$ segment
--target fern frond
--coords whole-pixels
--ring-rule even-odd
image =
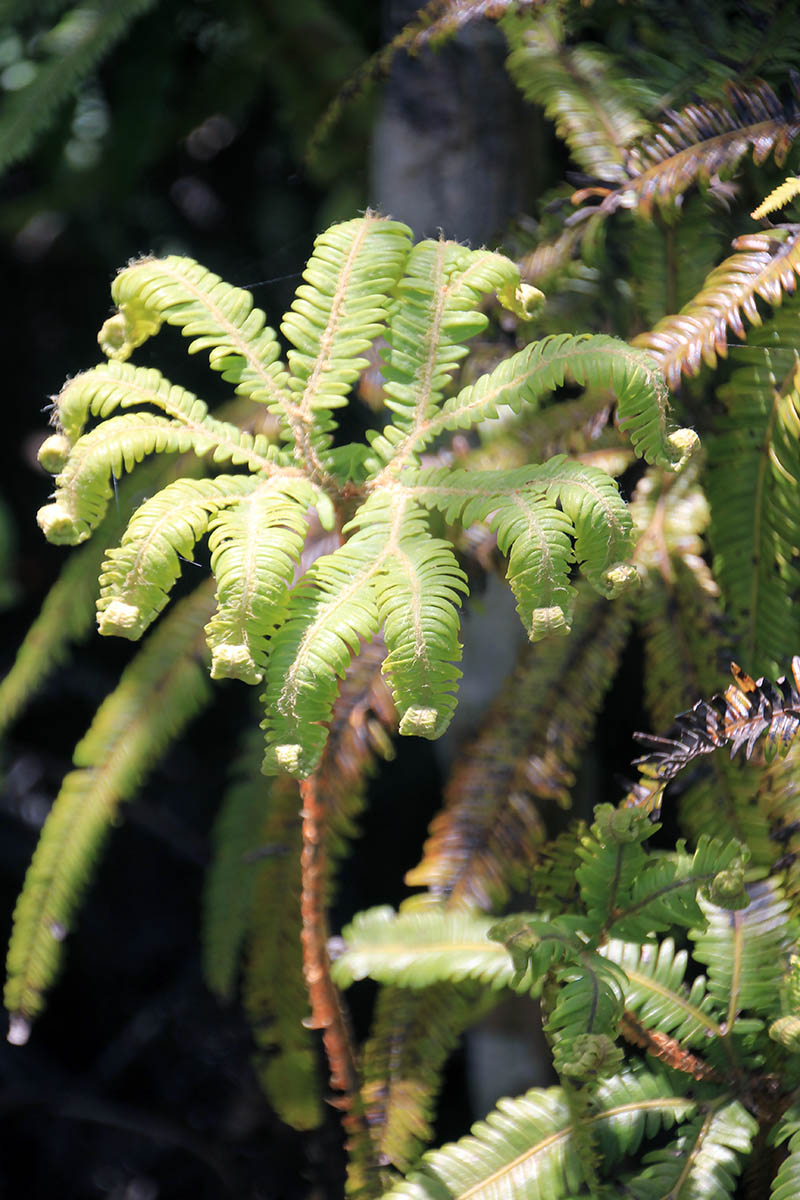
[[[387,554],[384,570],[375,579],[376,600],[388,652],[383,668],[401,717],[399,731],[437,738],[449,723],[457,702],[453,692],[461,673],[453,664],[461,658],[457,610],[466,587],[466,576],[459,566],[449,543],[436,539],[419,537],[425,527],[424,522],[412,516]]]
[[[706,966],[708,992],[721,1012],[725,1013],[727,1028],[735,1034],[745,1034],[761,1027],[762,1022],[754,1016],[738,1017],[742,1010],[768,1020],[780,1014],[780,987],[789,965],[789,955],[794,942],[787,912],[788,906],[777,883],[771,879],[748,885],[750,903],[746,908],[731,912],[702,899],[700,903],[706,923],[706,928],[689,931],[694,944],[694,957]]]
[[[94,0],[73,7],[59,19],[56,25],[37,39],[37,48],[43,55],[40,61],[34,61],[35,73],[30,83],[20,90],[6,94],[0,126],[0,170],[23,158],[52,120],[57,109],[77,91],[100,59],[126,32],[132,21],[152,8],[155,0],[121,0],[110,7]]]
[[[288,590],[299,561],[308,529],[306,512],[314,497],[312,489],[303,481],[271,481],[261,485],[229,508],[218,507],[210,523],[211,569],[217,581],[217,611],[205,630],[211,656],[211,678],[234,677],[253,684],[261,682],[267,657],[266,638],[278,625],[285,612]]]
[[[557,9],[550,7],[541,11],[517,33],[510,20],[505,26],[512,48],[507,65],[511,76],[526,98],[543,107],[546,116],[555,123],[556,133],[567,145],[574,159],[587,174],[612,182],[626,180],[625,149],[644,135],[648,127],[636,102],[645,99],[643,87],[638,90],[608,51],[585,42],[572,48],[565,45],[565,33]]]
[[[689,983],[685,980],[689,957],[685,950],[676,951],[674,940],[666,937],[657,944],[647,942],[643,944],[611,940],[598,951],[618,964],[625,973],[624,997],[625,1009],[634,1013],[644,1027],[674,1037],[684,1046],[705,1047],[712,1037],[723,1035],[704,976],[697,976]]]
[[[193,561],[195,543],[205,534],[210,515],[219,507],[238,501],[257,485],[258,480],[244,476],[219,476],[215,479],[181,479],[169,484],[137,509],[126,528],[120,546],[108,549],[100,573],[100,596],[97,607],[101,633],[114,633],[136,641],[167,604],[170,592],[181,571],[180,560]]]
[[[762,219],[783,207],[800,193],[800,178],[793,176],[789,176],[765,198],[750,215],[753,220]]]
[[[424,1155],[421,1167],[387,1194],[387,1200],[498,1200],[510,1195],[523,1196],[528,1200],[567,1200],[578,1193],[584,1180],[579,1141],[565,1093],[561,1088],[533,1089],[520,1098],[500,1101],[497,1109],[472,1128],[472,1134],[451,1145]],[[651,1137],[693,1114],[695,1103],[679,1094],[673,1084],[660,1076],[643,1073],[620,1075],[600,1085],[592,1114],[583,1117],[587,1128],[598,1137],[607,1163],[611,1165],[639,1146],[646,1135]]]
[[[183,426],[194,436],[193,449],[196,454],[203,455],[213,451],[213,462],[229,461],[235,465],[246,465],[252,472],[268,474],[275,470],[275,463],[289,464],[263,434],[251,435],[229,422],[211,417],[205,404],[190,392],[164,378],[158,370],[140,368],[124,362],[112,361],[98,366],[70,380],[55,399],[58,425],[72,447],[79,440],[90,414],[106,420],[115,409],[139,405],[157,409]]]
[[[787,1111],[770,1133],[770,1144],[781,1145],[788,1142],[788,1155],[782,1163],[772,1182],[769,1200],[793,1200],[800,1190],[800,1113],[795,1105]]]
[[[431,468],[405,474],[404,489],[424,506],[442,509],[448,522],[457,520],[466,525],[482,519],[497,531],[499,549],[509,554],[508,581],[516,597],[518,611],[532,641],[552,632],[567,632],[570,626],[575,593],[569,582],[569,567],[573,560],[571,537],[575,539],[574,555],[594,588],[611,599],[635,580],[635,570],[621,561],[629,555],[631,524],[615,483],[605,472],[557,456],[541,466],[507,471],[486,472]]]
[[[714,568],[738,635],[739,652],[749,671],[774,675],[800,644],[800,615],[793,601],[800,582],[794,551],[800,540],[800,519],[794,499],[800,478],[800,451],[796,434],[800,420],[800,374],[797,370],[795,344],[798,307],[794,302],[772,318],[739,353],[742,364],[718,393],[725,403],[727,414],[718,420],[716,435],[709,440],[708,495],[713,509],[709,537],[714,555]]]
[[[314,252],[303,274],[306,283],[297,289],[297,297],[282,322],[281,332],[294,348],[288,352],[290,375],[287,383],[292,395],[284,414],[297,447],[306,462],[314,464],[316,454],[331,441],[327,433],[334,425],[329,411],[344,405],[351,385],[369,362],[363,356],[375,338],[383,333],[390,296],[400,278],[408,254],[411,232],[406,226],[369,213],[363,218],[335,225],[317,237]]]
[[[482,296],[493,291],[515,290],[519,284],[519,271],[513,263],[502,255],[470,250],[453,242],[424,241],[415,246],[408,258],[405,273],[398,285],[398,297],[391,309],[386,334],[387,347],[383,350],[386,405],[394,414],[390,424],[367,435],[374,455],[367,462],[372,470],[379,470],[387,463],[407,460],[406,441],[415,442],[417,434],[437,414],[443,391],[459,362],[468,352],[465,342],[487,328],[488,316],[476,309]]]
[[[300,899],[300,824],[298,813],[300,802],[296,782],[285,777],[269,781],[260,776],[263,787],[261,801],[261,831],[257,844],[251,847],[254,862],[240,865],[240,869],[253,870],[255,881],[243,982],[243,1002],[259,1050],[255,1062],[264,1091],[283,1120],[297,1129],[312,1129],[323,1120],[317,1052],[314,1036],[304,1023],[310,1008],[302,967]]]
[[[703,363],[716,367],[718,357],[727,358],[728,328],[743,340],[746,335],[742,312],[753,325],[760,326],[762,319],[754,302],[757,296],[774,306],[781,304],[785,293],[793,294],[796,287],[796,275],[800,273],[800,235],[783,230],[772,230],[736,238],[733,243],[736,253],[725,260],[709,274],[697,295],[685,305],[679,314],[663,318],[649,331],[634,338],[632,343],[647,350],[659,363],[671,388],[677,387],[682,373],[691,377],[698,373]]]
[[[57,477],[54,502],[41,508],[37,514],[37,520],[47,539],[56,544],[76,545],[86,540],[102,520],[113,494],[111,479],[116,479],[153,452],[182,453],[193,448],[193,437],[178,421],[142,413],[132,413],[111,418],[81,438],[73,448],[65,467]]]
[[[190,339],[189,354],[208,349],[210,365],[228,382],[234,383],[239,394],[268,405],[270,410],[286,420],[289,398],[286,369],[279,359],[280,347],[274,331],[267,325],[264,313],[253,305],[252,296],[242,289],[233,287],[189,258],[170,256],[163,259],[143,258],[120,270],[112,285],[112,296],[120,311],[104,323],[97,340],[108,358],[125,361],[137,347],[158,331],[164,321],[179,328]]]
[[[26,1040],[31,1020],[38,1015],[59,966],[61,948],[104,838],[116,818],[119,804],[130,796],[170,742],[210,698],[210,686],[201,660],[202,628],[211,607],[210,587],[204,586],[176,606],[123,674],[118,686],[101,705],[90,728],[75,750],[76,770],[68,774],[44,826],[17,905],[7,964],[6,1005],[11,1014],[11,1038],[17,1042]]]
[[[605,335],[563,335],[552,336],[531,344],[445,402],[439,414],[428,422],[405,450],[416,453],[445,430],[469,427],[488,418],[496,417],[502,405],[517,413],[523,404],[535,404],[570,378],[582,386],[612,389],[617,399],[618,421],[639,455],[670,469],[677,469],[694,449],[697,439],[693,431],[682,429],[669,434],[667,425],[668,395],[663,379],[649,355]]]
[[[453,907],[474,906],[488,910],[503,904],[513,886],[522,887],[526,871],[542,846],[545,830],[536,803],[549,799],[565,807],[582,747],[591,735],[594,717],[615,670],[629,624],[629,608],[624,602],[608,605],[581,590],[571,638],[552,640],[524,650],[516,669],[482,723],[479,732],[458,759],[448,780],[443,811],[433,819],[421,862],[405,876],[409,886],[426,886]]]
[[[480,914],[439,910],[410,911],[397,913],[385,906],[357,914],[352,923],[343,930],[332,970],[334,980],[343,988],[357,980],[369,977],[381,983],[422,989],[437,983],[477,979],[492,988],[508,987],[516,971],[505,947],[487,937],[493,920]]]
[[[662,1149],[644,1155],[645,1169],[626,1182],[625,1187],[633,1200],[663,1200],[668,1196],[674,1200],[688,1200],[695,1197],[705,1200],[729,1200],[734,1196],[738,1178],[758,1130],[758,1123],[738,1100],[711,1104],[707,1112],[683,1126],[679,1137]]]
[[[104,546],[120,538],[135,502],[153,486],[158,486],[164,479],[164,464],[159,462],[137,473],[136,479],[124,481],[118,490],[118,504],[110,508],[96,537],[70,556],[57,580],[46,596],[40,611],[28,630],[11,668],[0,683],[0,735],[17,718],[42,681],[67,657],[71,645],[80,641],[89,634],[93,626],[93,610],[98,588],[97,580],[104,554]]]
[[[270,784],[260,773],[259,766],[264,749],[257,728],[246,734],[231,775],[231,781],[217,814],[212,833],[212,858],[204,880],[202,942],[204,975],[209,988],[222,1000],[228,1002],[234,998],[240,956],[253,916],[260,856],[285,855],[289,849],[284,845],[264,845],[262,835],[269,808]]]
[[[696,182],[706,182],[719,171],[734,168],[751,146],[754,160],[760,166],[772,152],[778,165],[782,164],[800,127],[795,118],[787,115],[771,88],[762,80],[756,80],[745,89],[732,83],[727,84],[727,104],[693,104],[678,112],[668,112],[668,119],[660,124],[655,136],[629,152],[626,165],[629,178],[607,195],[595,212],[606,215],[620,208],[636,208],[649,217],[655,203],[670,207]],[[575,193],[574,203],[583,198],[582,193]]]

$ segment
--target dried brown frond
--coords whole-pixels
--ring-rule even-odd
[[[756,296],[775,306],[780,304],[785,293],[794,293],[796,286],[796,276],[800,271],[800,230],[777,229],[737,238],[733,243],[736,253],[725,260],[709,274],[702,289],[678,314],[666,317],[652,330],[633,338],[633,344],[646,349],[658,360],[670,387],[677,387],[682,374],[689,376],[697,374],[703,362],[716,367],[717,357],[727,357],[728,329],[742,339],[746,336],[743,315],[753,325],[761,325],[761,319],[756,303]]]
[[[778,165],[782,164],[800,127],[795,114],[787,115],[772,89],[762,80],[755,80],[746,88],[730,83],[726,88],[727,104],[694,104],[678,112],[670,112],[654,135],[629,152],[626,164],[629,179],[612,189],[593,188],[573,194],[573,203],[578,204],[584,199],[606,193],[594,213],[607,215],[621,208],[635,208],[649,216],[655,203],[672,206],[694,183],[712,181],[719,171],[734,167],[751,147],[754,162],[761,165],[772,152]],[[569,219],[573,223],[584,217],[582,210]]]

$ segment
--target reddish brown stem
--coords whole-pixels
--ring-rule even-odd
[[[360,1108],[359,1082],[349,1024],[339,991],[331,977],[328,949],[328,931],[324,900],[325,876],[325,808],[316,774],[300,783],[302,803],[301,901],[303,966],[311,1007],[311,1015],[307,1023],[310,1028],[321,1030],[329,1065],[331,1086],[339,1094],[330,1102],[344,1113],[343,1122],[350,1143],[369,1136]]]

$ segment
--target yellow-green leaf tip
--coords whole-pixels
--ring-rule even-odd
[[[39,509],[36,519],[47,540],[54,544],[77,545],[89,538],[89,529],[85,522],[76,523],[68,510],[58,503],[52,503]]]
[[[636,567],[631,564],[617,563],[605,572],[605,594],[610,598],[614,598],[630,587],[637,585],[640,581]]]
[[[53,434],[45,439],[38,450],[38,460],[43,469],[56,476],[63,468],[67,461],[71,447],[68,438],[62,434]]]
[[[137,640],[143,631],[140,608],[126,603],[120,600],[112,600],[103,610],[98,613],[98,632],[104,636],[121,636],[131,640]]]
[[[544,305],[545,299],[544,293],[534,286],[526,283],[509,283],[498,290],[497,294],[500,304],[522,320],[530,320],[540,312]]]
[[[694,430],[687,428],[680,428],[668,436],[667,442],[674,452],[672,464],[673,469],[677,470],[683,467],[691,456],[695,453],[700,444],[700,439]]]
[[[255,685],[262,681],[263,675],[258,669],[247,646],[243,644],[233,645],[227,644],[214,647],[212,651],[212,661],[210,674],[213,679],[234,678],[246,683]]]
[[[400,722],[399,731],[401,735],[413,735],[431,739],[438,737],[445,727],[441,725],[439,710],[433,707],[417,706],[412,706],[407,709]]]

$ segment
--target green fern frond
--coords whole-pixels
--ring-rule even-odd
[[[232,781],[219,808],[212,834],[212,858],[205,876],[203,898],[203,970],[208,987],[223,1001],[231,1001],[235,994],[240,955],[251,924],[254,909],[259,856],[286,855],[286,845],[264,845],[262,835],[270,805],[270,783],[260,774],[259,767],[263,751],[262,739],[256,727],[247,734],[231,774]]]
[[[229,461],[235,465],[246,465],[252,472],[270,474],[278,463],[285,462],[263,434],[253,436],[230,423],[210,416],[206,404],[182,387],[172,384],[155,369],[140,368],[124,362],[110,361],[72,378],[55,399],[57,425],[73,447],[79,439],[90,415],[106,419],[118,408],[128,408],[137,405],[158,409],[193,435],[193,447],[195,454],[204,455],[213,451],[213,462]]]
[[[750,902],[746,908],[733,911],[718,907],[707,900],[699,901],[707,924],[705,928],[689,931],[694,944],[694,957],[706,966],[708,992],[721,1012],[725,1014],[727,1027],[735,1035],[746,1035],[762,1027],[762,1021],[756,1018],[772,1019],[780,1014],[780,988],[789,965],[789,955],[793,942],[787,903],[776,881],[766,880],[748,886]],[[754,1015],[744,1018],[738,1015],[743,1011]]]
[[[665,317],[650,331],[637,336],[632,343],[647,350],[659,363],[671,387],[677,387],[682,374],[696,376],[703,362],[714,368],[718,357],[728,357],[728,328],[743,340],[746,335],[742,312],[753,325],[759,326],[763,322],[755,302],[757,296],[774,306],[780,305],[785,293],[792,294],[796,287],[796,275],[800,273],[800,235],[782,229],[736,238],[733,243],[736,253],[725,260],[709,274],[698,294],[685,305],[678,315]]]
[[[471,1136],[423,1156],[421,1167],[387,1194],[387,1200],[494,1200],[510,1195],[521,1196],[529,1200],[567,1200],[577,1194],[585,1179],[578,1138],[564,1091],[559,1088],[533,1089],[520,1098],[500,1101],[497,1109],[473,1127]],[[651,1137],[692,1115],[696,1104],[677,1093],[673,1084],[662,1077],[643,1073],[620,1075],[600,1085],[592,1113],[583,1119],[604,1150],[606,1163],[612,1165],[639,1146],[645,1136]]]
[[[111,633],[137,640],[168,602],[170,592],[181,571],[180,560],[193,561],[195,544],[205,534],[211,514],[220,507],[238,501],[257,485],[258,480],[244,476],[219,476],[214,479],[180,479],[168,485],[140,506],[132,516],[119,546],[108,549],[100,573],[100,596],[97,607],[101,633]]]
[[[637,301],[637,316],[651,328],[663,319],[665,313],[678,313],[703,287],[704,281],[718,263],[724,239],[712,219],[708,199],[700,195],[690,195],[680,209],[680,218],[651,220],[634,211],[629,218],[620,217],[620,232],[627,244],[631,278]],[[647,346],[644,341],[635,338],[633,344]],[[650,348],[655,357],[661,357]]]
[[[718,392],[727,409],[709,443],[708,493],[713,514],[708,536],[714,553],[714,569],[739,638],[739,652],[748,671],[774,676],[800,644],[800,616],[793,601],[800,583],[795,554],[800,528],[794,496],[800,480],[800,453],[797,436],[800,408],[800,386],[794,347],[798,307],[794,304],[775,314],[771,322],[753,335],[749,345],[738,353],[742,363]]]
[[[793,176],[789,176],[765,198],[750,215],[753,220],[762,219],[783,207],[797,196],[800,192],[800,178]]]
[[[475,308],[484,294],[516,290],[520,278],[516,266],[502,255],[468,249],[452,242],[425,241],[416,245],[409,255],[404,275],[398,285],[398,297],[390,311],[386,333],[385,364],[382,369],[386,407],[395,413],[390,424],[367,435],[374,455],[367,462],[373,471],[404,455],[404,440],[413,438],[437,414],[444,390],[457,366],[468,351],[464,343],[485,329],[489,318]]]
[[[217,581],[217,611],[205,630],[212,658],[211,678],[234,677],[254,684],[261,682],[267,659],[266,637],[277,627],[285,613],[289,587],[299,562],[308,529],[306,512],[314,497],[312,489],[303,481],[269,481],[227,509],[219,506],[209,525],[212,571]]]
[[[298,811],[300,802],[296,782],[285,777],[267,782],[260,776],[263,787],[260,804],[262,823],[259,839],[250,851],[255,861],[239,866],[255,871],[255,882],[243,983],[243,1003],[259,1051],[254,1062],[266,1094],[282,1119],[297,1129],[310,1129],[321,1123],[324,1114],[320,1097],[317,1048],[312,1034],[302,1021],[310,1009],[302,969],[300,899],[300,859],[301,841]]]
[[[559,455],[540,466],[507,471],[486,472],[428,468],[404,475],[405,490],[423,505],[441,509],[449,522],[459,521],[466,526],[483,519],[497,532],[499,549],[509,555],[509,583],[516,597],[518,611],[532,641],[552,633],[569,631],[575,594],[569,582],[569,565],[574,561],[571,539],[575,541],[574,554],[594,588],[611,599],[635,580],[635,570],[622,562],[630,553],[631,521],[614,481],[604,472],[568,460]]]
[[[23,158],[51,122],[57,109],[79,89],[100,59],[126,32],[133,21],[153,6],[155,0],[119,0],[109,7],[98,0],[77,5],[60,17],[56,25],[36,38],[36,50],[41,57],[32,59],[33,76],[27,86],[6,94],[0,126],[0,170]]]
[[[307,282],[298,288],[296,300],[282,322],[281,332],[294,348],[288,351],[289,373],[288,386],[293,395],[285,414],[297,448],[302,450],[307,460],[330,441],[328,431],[334,426],[329,411],[345,404],[348,391],[363,369],[369,365],[363,354],[383,331],[389,306],[389,297],[400,278],[408,254],[411,232],[405,225],[369,214],[363,218],[333,226],[316,239],[314,253],[302,275]]]
[[[626,1182],[625,1187],[633,1200],[688,1200],[695,1198],[706,1200],[732,1200],[740,1173],[758,1130],[758,1123],[738,1100],[711,1104],[707,1112],[684,1125],[679,1136],[662,1149],[644,1155],[645,1169]]]
[[[800,1190],[800,1114],[796,1105],[786,1112],[770,1133],[770,1143],[777,1146],[787,1143],[788,1155],[782,1163],[772,1182],[769,1200],[793,1200]]]
[[[714,1001],[707,989],[705,978],[699,975],[687,983],[688,953],[684,950],[676,951],[673,939],[666,938],[657,943],[647,942],[643,944],[610,940],[599,952],[619,965],[625,973],[624,998],[625,1009],[633,1012],[645,1028],[673,1037],[684,1046],[705,1047],[711,1038],[722,1036],[722,1028],[714,1009]]]
[[[424,988],[440,982],[456,982],[475,979],[494,989],[510,985],[515,969],[505,947],[488,939],[488,932],[493,923],[490,918],[475,913],[434,910],[395,912],[386,905],[357,914],[351,925],[344,929],[331,970],[336,983],[344,987],[357,980],[369,977],[382,983],[415,988]]]
[[[664,381],[650,356],[606,335],[563,335],[551,336],[533,343],[445,402],[439,415],[429,421],[406,451],[416,452],[445,430],[465,428],[498,415],[498,407],[506,406],[516,413],[523,404],[532,405],[570,379],[582,386],[612,389],[617,399],[618,421],[640,456],[671,469],[678,469],[696,446],[696,434],[685,429],[669,433],[667,423],[669,404]]]
[[[515,670],[482,723],[480,730],[458,759],[447,781],[444,810],[433,819],[421,862],[405,876],[409,886],[426,886],[451,907],[477,906],[486,910],[499,908],[514,886],[523,887],[527,871],[543,847],[544,827],[537,805],[549,799],[566,808],[582,746],[591,735],[594,718],[615,670],[630,622],[627,603],[608,604],[581,588],[571,638],[553,639],[523,651]]]
[[[91,727],[74,752],[76,769],[67,776],[44,826],[15,911],[7,964],[6,1005],[11,1014],[11,1039],[18,1043],[26,1040],[31,1020],[42,1010],[45,992],[56,976],[64,940],[104,838],[116,818],[119,804],[130,796],[173,738],[211,697],[201,654],[202,628],[211,607],[210,586],[203,586],[177,606],[122,675],[119,685],[100,706]]]
[[[110,507],[96,538],[71,555],[47,595],[40,611],[28,630],[11,667],[0,683],[0,735],[17,718],[44,679],[65,660],[72,645],[89,635],[93,626],[93,611],[105,545],[119,540],[132,511],[142,494],[164,481],[165,463],[158,461],[138,472],[136,478],[123,481],[118,490],[118,504]]]
[[[608,51],[585,42],[573,47],[565,46],[565,32],[555,6],[542,10],[518,30],[517,23],[509,20],[504,24],[512,49],[507,65],[511,76],[526,98],[541,106],[580,167],[589,174],[611,182],[626,180],[625,149],[646,133],[649,124],[641,116],[640,105],[646,98],[645,89],[634,84]]]

